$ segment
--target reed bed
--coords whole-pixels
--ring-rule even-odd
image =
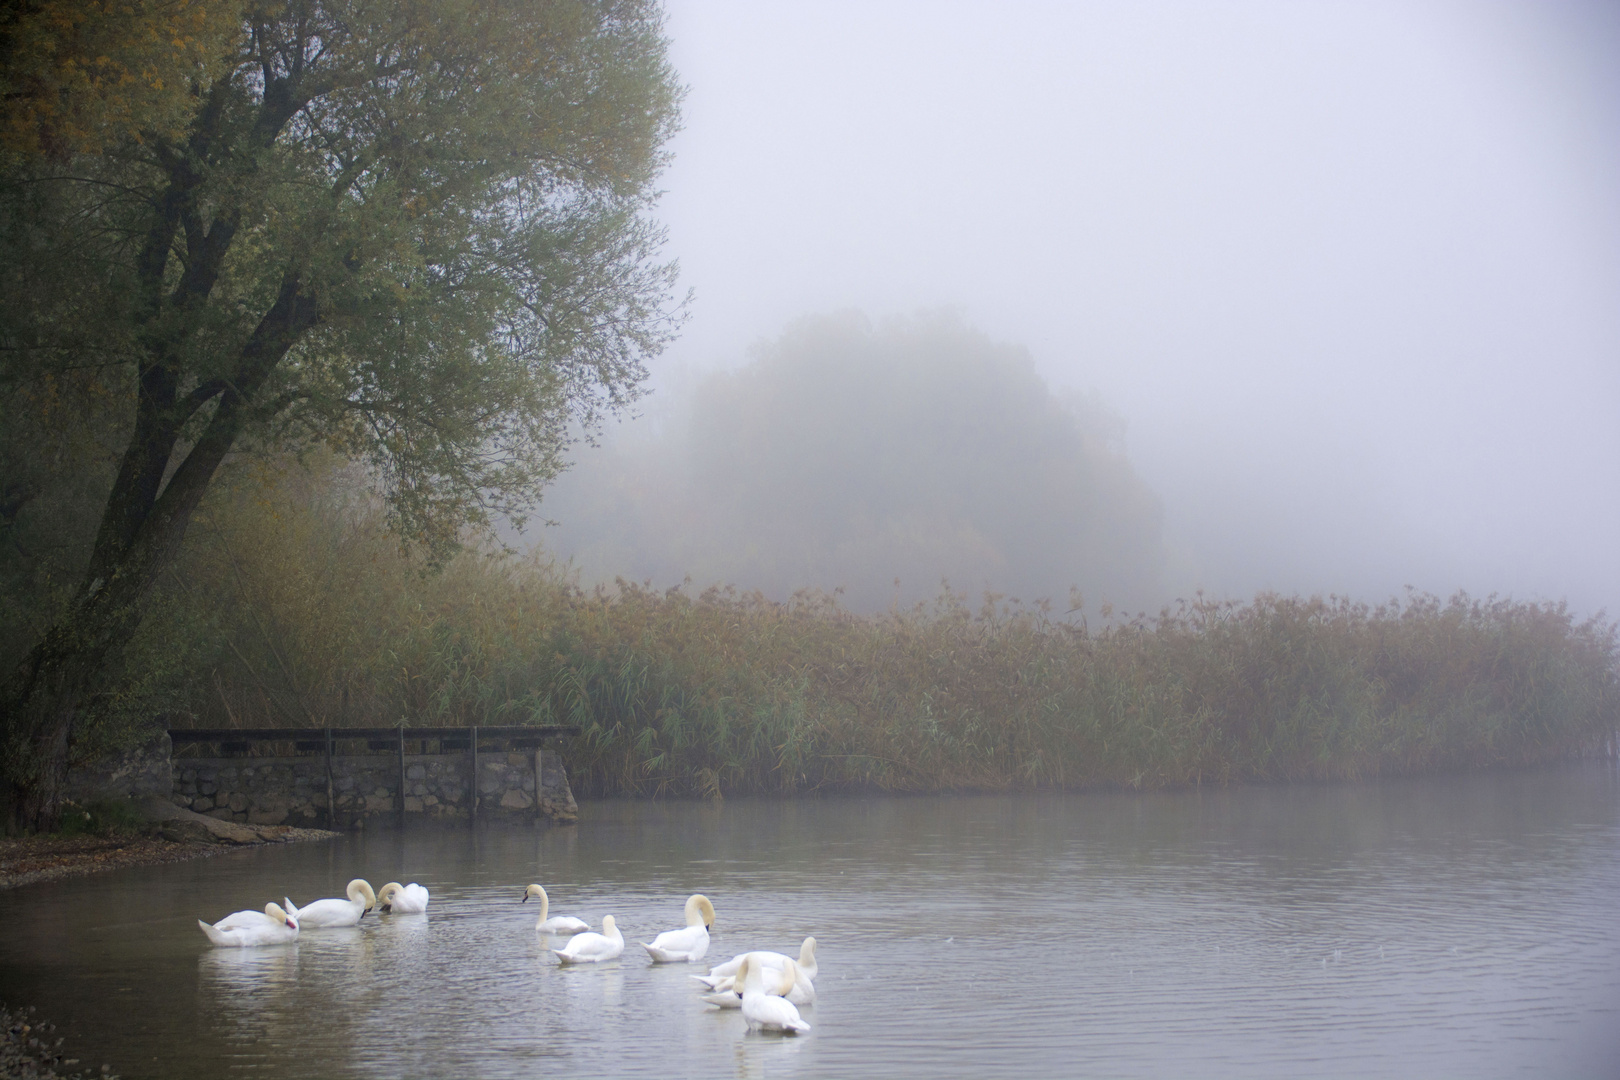
[[[662,591],[628,582],[588,593],[570,584],[566,569],[537,560],[467,552],[435,573],[403,556],[375,514],[315,487],[290,502],[283,477],[271,497],[241,482],[203,520],[143,631],[144,671],[175,671],[163,691],[170,710],[205,726],[574,723],[583,730],[566,750],[574,787],[583,794],[700,796],[858,789],[916,792],[1174,786],[1256,780],[1321,780],[1545,762],[1611,749],[1620,723],[1620,654],[1612,623],[1576,619],[1560,604],[1415,594],[1380,605],[1266,594],[1242,604],[1193,599],[1152,617],[1090,630],[1082,620],[987,597],[977,606],[946,590],[935,603],[877,616],[854,616],[828,595],[803,593],[782,604],[732,590]]]

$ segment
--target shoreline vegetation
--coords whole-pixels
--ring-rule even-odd
[[[1578,620],[1562,604],[1415,593],[1381,604],[1263,594],[1244,604],[1195,598],[1153,616],[1122,620],[1073,596],[1067,612],[987,594],[977,606],[946,588],[934,603],[875,615],[853,614],[831,595],[803,591],[785,603],[727,589],[657,589],[628,582],[585,592],[554,562],[466,550],[434,570],[403,554],[382,513],[328,475],[294,468],[272,475],[245,470],[199,513],[199,523],[131,649],[123,708],[145,717],[165,711],[175,727],[577,723],[584,730],[564,750],[574,791],[583,796],[701,796],[853,790],[928,792],[1109,788],[1144,789],[1254,781],[1340,780],[1543,762],[1612,753],[1620,720],[1620,649],[1615,626],[1601,618]]]

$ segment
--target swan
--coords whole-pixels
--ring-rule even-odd
[[[737,1007],[736,1003],[729,1004],[713,998],[729,995],[736,999],[740,994],[735,975],[714,977],[692,976],[715,993],[703,996],[704,1000],[722,1007]],[[794,983],[783,995],[792,1003],[800,1006],[814,1004],[816,1000],[816,992],[812,982],[795,963],[797,970]],[[756,954],[757,961],[774,970],[781,970],[767,960],[760,960],[761,955],[784,959],[780,954]]]
[[[784,968],[778,969],[756,961],[753,954],[746,955],[735,976],[742,987],[740,1006],[743,1016],[751,1030],[779,1031],[790,1034],[811,1030],[810,1025],[803,1021],[796,1007],[780,994],[790,990],[798,977],[797,964],[789,958]]]
[[[323,899],[314,901],[301,908],[295,908],[288,899],[289,910],[296,915],[302,928],[309,929],[352,926],[358,924],[365,913],[375,906],[377,898],[370,885],[364,879],[353,879],[346,889],[347,899]]]
[[[797,974],[794,986],[785,996],[795,1005],[811,1005],[817,1000],[813,980],[819,969],[816,958],[816,939],[812,935],[802,942],[799,959],[795,962],[782,953],[762,951],[740,954],[725,963],[712,968],[709,976],[691,976],[715,993],[737,993],[736,973],[745,957],[752,956],[756,962],[772,968],[785,968],[788,963],[795,963]]]
[[[521,902],[525,902],[532,896],[537,896],[540,900],[540,911],[536,926],[537,932],[562,935],[580,934],[589,930],[588,922],[569,916],[553,916],[548,918],[549,900],[545,889],[540,884],[529,884]]]
[[[429,899],[429,893],[426,888],[416,883],[405,885],[391,881],[379,890],[376,897],[379,911],[383,913],[425,913]]]
[[[757,951],[759,952],[738,954],[725,963],[711,968],[708,977],[694,976],[698,980],[718,989],[710,980],[736,974],[746,956],[753,955],[760,962],[772,967],[782,968],[790,958],[779,952]],[[807,936],[802,943],[797,964],[803,977],[813,981],[817,977],[819,969],[816,957],[817,940],[812,936]]]
[[[562,950],[552,950],[562,964],[591,963],[614,959],[622,953],[624,945],[623,935],[617,928],[615,918],[611,915],[603,917],[603,933],[586,932],[575,935]]]
[[[211,926],[199,919],[197,923],[215,946],[249,946],[282,944],[294,942],[298,939],[299,925],[296,913],[285,910],[274,903],[268,903],[263,913],[251,910],[235,912]]]
[[[687,900],[684,907],[686,926],[681,929],[661,932],[652,943],[641,943],[655,962],[694,962],[702,959],[709,947],[709,929],[715,921],[715,913],[711,902],[703,894],[693,894]]]

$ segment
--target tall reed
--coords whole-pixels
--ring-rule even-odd
[[[1328,779],[1545,761],[1591,753],[1620,729],[1620,653],[1613,624],[1575,620],[1562,604],[1415,595],[1381,605],[1264,594],[1243,605],[1194,599],[1152,618],[1095,629],[989,596],[977,609],[947,590],[934,604],[858,618],[825,594],[802,593],[784,604],[733,591],[661,591],[629,582],[587,594],[569,583],[565,569],[538,560],[467,553],[431,575],[402,555],[375,514],[319,485],[285,477],[238,481],[206,514],[142,639],[154,669],[186,673],[169,685],[170,705],[205,725],[579,724],[567,754],[575,789],[591,794],[690,795],[865,788],[899,791],[1014,790],[1110,785],[1143,788],[1250,780]]]

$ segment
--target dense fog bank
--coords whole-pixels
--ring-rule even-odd
[[[540,509],[556,525],[540,534],[548,551],[573,561],[585,584],[622,577],[666,587],[690,577],[697,589],[722,582],[782,600],[801,588],[840,591],[847,607],[867,612],[934,598],[946,580],[958,592],[991,591],[1033,602],[1046,597],[1069,608],[1073,589],[1093,603],[1135,608],[1155,606],[1163,590],[1165,558],[1159,502],[1133,468],[1124,448],[1124,422],[1094,396],[1057,395],[1037,373],[1027,349],[993,340],[948,312],[883,319],[847,312],[803,318],[773,341],[756,346],[744,366],[710,373],[661,401],[658,421],[620,429],[600,448],[582,448],[576,466],[558,481]]]

